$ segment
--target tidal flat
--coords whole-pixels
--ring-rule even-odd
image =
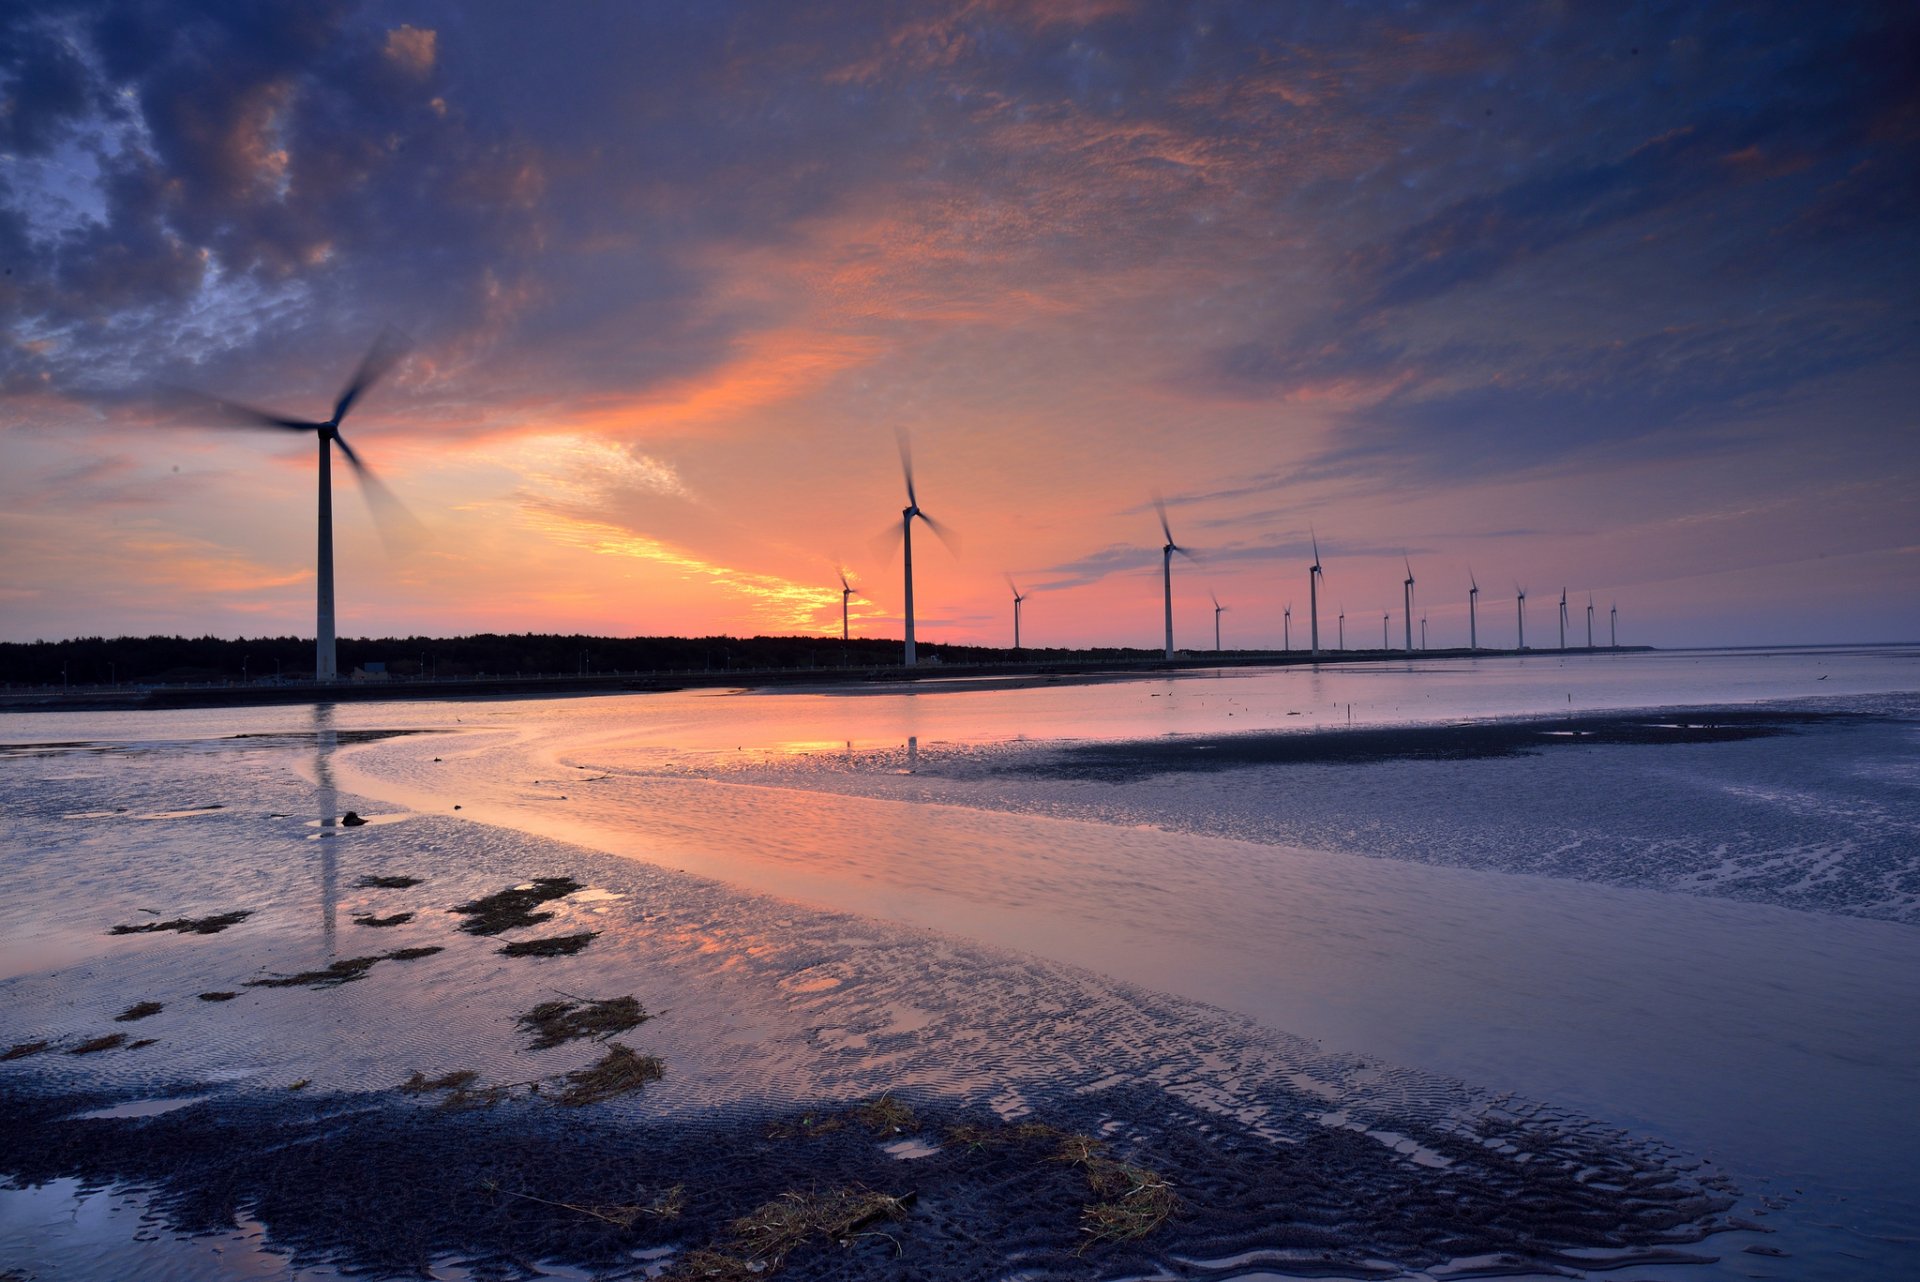
[[[1138,822],[1138,808],[1179,774],[1152,764],[1121,781],[1008,769],[1009,753],[1078,751],[1050,737],[1011,748],[930,738],[906,775],[898,744],[662,760],[619,727],[688,712],[634,698],[551,704],[355,710],[349,747],[293,710],[251,710],[187,729],[159,714],[30,739],[12,718],[0,789],[8,811],[0,1106],[10,1190],[0,1190],[0,1263],[32,1278],[255,1276],[265,1260],[289,1276],[874,1276],[970,1277],[1553,1276],[1625,1264],[1631,1277],[1847,1277],[1901,1266],[1897,1227],[1915,1181],[1897,1101],[1914,1080],[1914,930],[1904,921],[1287,844]],[[1898,802],[1913,724],[1884,702],[1752,740],[1555,748],[1563,795],[1603,753],[1631,752],[1646,770],[1751,773],[1752,762],[1675,763],[1674,754],[1805,750],[1808,734],[1866,734],[1857,764]],[[1254,762],[1205,772],[1283,813],[1297,763]],[[1633,1074],[1583,1042],[1625,1027],[1677,1049]],[[1740,1144],[1731,1110],[1763,1118],[1773,1141]],[[1380,780],[1319,780],[1362,805]],[[1446,765],[1417,760],[1338,765],[1355,773]],[[1800,965],[1783,980],[1765,961],[1786,942]],[[1797,1123],[1763,1111],[1793,1097],[1811,1116]],[[1726,979],[1754,969],[1772,1004]],[[1123,795],[1136,809],[1122,825],[1098,811]],[[992,774],[999,808],[973,804]],[[1692,947],[1696,975],[1669,971]]]

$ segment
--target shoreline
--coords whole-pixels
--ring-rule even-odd
[[[662,672],[570,676],[486,677],[180,687],[133,687],[61,691],[45,689],[0,691],[0,712],[70,712],[299,705],[321,703],[563,697],[586,695],[669,693],[689,689],[796,690],[850,693],[901,693],[922,685],[944,690],[1013,689],[1056,684],[1088,684],[1228,669],[1351,666],[1469,659],[1586,657],[1654,653],[1652,646],[1514,650],[1345,651],[1313,657],[1302,652],[1234,652],[1137,661],[1059,661],[981,665],[927,663],[913,667]]]

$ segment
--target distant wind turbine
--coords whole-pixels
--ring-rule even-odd
[[[850,640],[849,625],[848,600],[854,592],[843,569],[839,575],[842,584],[843,612],[843,642]]]
[[[1344,639],[1344,606],[1341,604],[1338,619],[1338,644],[1341,652],[1345,652]]]
[[[1564,586],[1559,603],[1559,649],[1563,652],[1566,648],[1566,634],[1568,623],[1568,609],[1567,592]]]
[[[1310,636],[1312,657],[1318,658],[1320,654],[1320,645],[1318,635],[1317,604],[1317,586],[1324,575],[1317,546],[1317,536],[1310,525],[1310,534],[1313,550],[1313,562],[1310,568]]]
[[[1423,652],[1427,650],[1428,646],[1427,635],[1427,628],[1428,620],[1427,616],[1423,613],[1420,623],[1420,648]]]
[[[1390,651],[1390,611],[1383,613],[1383,651]]]
[[[1610,648],[1617,648],[1617,604],[1612,604],[1610,608]]]
[[[1214,609],[1215,652],[1219,653],[1222,649],[1220,627],[1220,615],[1229,608],[1220,603],[1216,595],[1210,594]]]
[[[913,520],[917,518],[925,523],[931,531],[952,549],[955,541],[951,531],[922,511],[918,505],[909,443],[905,434],[901,433],[897,437],[908,502],[903,510],[900,529],[904,550],[905,613],[904,642],[904,666],[916,666],[916,647],[911,538]]]
[[[1283,651],[1290,654],[1290,630],[1291,602],[1285,606],[1283,613]]]
[[[1470,650],[1477,650],[1477,598],[1479,591],[1476,580],[1470,568],[1470,581],[1471,587],[1469,600],[1470,608]]]
[[[1526,598],[1526,590],[1516,583],[1517,600],[1518,636],[1517,649],[1524,651],[1526,648],[1524,636],[1524,628],[1525,616],[1524,605]]]
[[[1019,651],[1021,647],[1020,631],[1022,603],[1026,598],[1017,587],[1011,576],[1007,574],[1006,581],[1012,594],[1013,608],[1013,647],[1015,651]]]
[[[1173,615],[1171,597],[1171,559],[1176,552],[1192,560],[1192,552],[1175,544],[1163,503],[1157,496],[1154,501],[1166,541],[1163,547],[1163,581],[1165,620],[1165,656],[1169,661],[1174,658]]]
[[[340,425],[351,408],[406,354],[407,344],[396,332],[388,331],[378,337],[336,401],[331,417],[324,421],[289,418],[241,404],[195,394],[195,399],[211,403],[230,421],[242,425],[316,434],[318,443],[318,513],[316,643],[315,680],[329,683],[337,679],[335,624],[335,592],[332,528],[331,448],[336,442],[353,469],[370,505],[383,504],[404,514],[404,510],[340,434]],[[375,505],[376,518],[382,509]]]
[[[1413,650],[1413,626],[1412,611],[1415,580],[1410,564],[1410,559],[1405,560],[1407,576],[1403,583],[1406,650],[1410,654]]]
[[[1587,638],[1587,647],[1590,651],[1593,647],[1594,603],[1591,595],[1586,610]]]

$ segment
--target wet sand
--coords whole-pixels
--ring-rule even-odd
[[[10,856],[0,874],[7,942],[0,1105],[8,1174],[29,1185],[62,1179],[148,1191],[143,1205],[171,1231],[205,1232],[257,1224],[264,1249],[308,1265],[387,1274],[556,1262],[623,1277],[681,1268],[702,1248],[767,1266],[775,1257],[744,1225],[791,1193],[819,1197],[857,1187],[896,1200],[878,1220],[811,1231],[777,1261],[787,1276],[1124,1276],[1172,1266],[1186,1276],[1388,1276],[1447,1264],[1506,1273],[1680,1257],[1716,1228],[1708,1255],[1765,1243],[1713,1167],[1573,1113],[1292,1038],[1225,1011],[960,938],[734,889],[701,877],[444,815],[412,814],[338,791],[325,758],[311,777],[311,744],[279,738],[176,749],[70,743],[17,753],[5,764]],[[57,1213],[0,1237],[7,1264],[53,1277],[119,1277],[141,1245],[64,1238]],[[634,998],[650,1018],[615,1036],[535,1049],[519,1019],[546,1001]],[[509,888],[565,877],[578,886],[528,908],[549,918],[480,935],[454,909]],[[617,1045],[659,1061],[661,1076],[596,1104],[563,1103],[571,1083]],[[1134,1240],[1106,1240],[1099,1231],[1148,1182],[1172,1191],[1170,1214]],[[584,936],[571,956],[503,956],[509,943]],[[239,912],[224,928],[114,932],[116,927],[198,922]]]

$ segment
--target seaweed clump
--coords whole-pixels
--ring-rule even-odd
[[[1104,1141],[1041,1123],[1028,1122],[1014,1126],[988,1127],[967,1124],[952,1128],[948,1134],[955,1143],[975,1149],[997,1144],[1045,1142],[1053,1147],[1052,1159],[1080,1169],[1095,1200],[1083,1207],[1080,1226],[1083,1235],[1078,1254],[1100,1243],[1129,1241],[1144,1237],[1164,1225],[1182,1206],[1168,1179],[1147,1167],[1113,1158]]]
[[[364,914],[354,916],[353,920],[356,925],[378,928],[384,928],[402,925],[412,920],[415,916],[414,912],[407,911],[384,916]]]
[[[210,991],[197,994],[199,1000],[214,1003],[230,1001],[236,998],[239,994],[234,991]]]
[[[512,1085],[478,1085],[478,1073],[473,1070],[455,1070],[437,1078],[428,1078],[416,1070],[400,1088],[406,1094],[446,1093],[439,1104],[441,1109],[451,1111],[478,1108],[489,1108],[503,1100],[512,1089]]]
[[[501,955],[511,957],[551,957],[576,955],[601,933],[595,930],[575,934],[511,942],[497,950]]]
[[[361,979],[379,962],[385,960],[412,960],[444,951],[439,945],[399,949],[386,953],[339,960],[322,969],[246,981],[245,986],[275,988],[305,987],[315,989],[333,988]]]
[[[94,1038],[84,1042],[68,1051],[72,1055],[83,1055],[96,1053],[120,1047],[127,1043],[126,1034],[114,1033]]]
[[[173,932],[184,934],[213,935],[239,923],[252,915],[250,910],[237,910],[198,918],[181,917],[160,922],[145,923],[137,925],[115,925],[108,933],[112,935],[127,935],[140,933]]]
[[[890,1195],[855,1185],[817,1193],[789,1192],[733,1222],[729,1238],[718,1247],[701,1248],[692,1252],[665,1276],[674,1279],[706,1279],[712,1282],[748,1282],[775,1274],[796,1250],[819,1239],[848,1247],[882,1221],[902,1219],[915,1194]]]
[[[664,1075],[664,1062],[656,1056],[643,1055],[617,1043],[609,1046],[607,1054],[593,1065],[566,1074],[567,1088],[557,1097],[560,1104],[576,1107],[598,1103],[640,1090],[649,1083],[660,1080]]]
[[[469,917],[459,928],[467,933],[477,935],[495,935],[511,929],[538,924],[553,919],[552,911],[535,912],[539,905],[562,898],[585,888],[569,876],[536,879],[528,885],[514,887],[455,906],[448,911]]]
[[[356,888],[367,889],[404,889],[421,884],[422,879],[405,875],[370,875],[362,876],[356,884]]]
[[[0,1055],[0,1061],[10,1061],[41,1053],[49,1049],[51,1043],[44,1039],[28,1042],[16,1043]]]
[[[779,1121],[772,1124],[767,1133],[770,1139],[812,1138],[833,1133],[852,1123],[858,1123],[875,1135],[903,1134],[918,1127],[918,1119],[912,1108],[888,1092],[849,1109],[835,1112],[803,1114],[789,1121]]]
[[[572,1040],[586,1038],[603,1041],[617,1034],[632,1029],[652,1017],[632,995],[610,999],[567,999],[541,1003],[516,1020],[520,1027],[534,1036],[529,1049],[539,1050],[553,1048]]]
[[[163,1003],[149,1000],[134,1004],[118,1015],[114,1017],[115,1022],[131,1022],[146,1018],[158,1013],[164,1009]]]

